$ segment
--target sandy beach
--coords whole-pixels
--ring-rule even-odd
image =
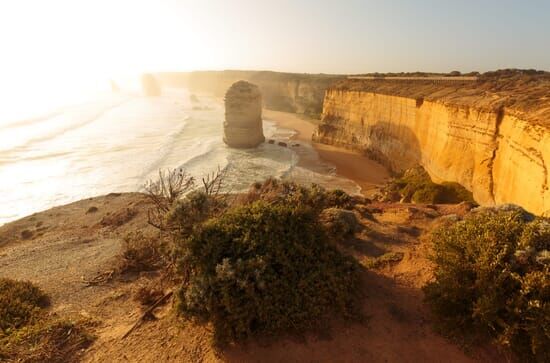
[[[280,127],[294,130],[297,133],[292,137],[295,140],[312,144],[318,153],[321,159],[335,166],[337,175],[353,180],[360,186],[363,194],[368,197],[372,195],[377,186],[381,185],[389,176],[388,171],[383,166],[363,155],[346,149],[322,144],[313,143],[311,140],[312,135],[316,127],[316,120],[309,119],[305,116],[284,112],[268,110],[264,110],[263,114],[265,118],[274,122]],[[301,160],[302,166],[307,167],[311,161],[305,160]]]

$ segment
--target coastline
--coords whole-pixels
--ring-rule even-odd
[[[361,189],[361,193],[367,197],[371,197],[377,187],[390,177],[389,173],[383,166],[363,155],[343,148],[327,145],[312,142],[311,138],[316,127],[315,120],[299,115],[292,113],[263,109],[263,117],[277,124],[278,127],[294,130],[296,132],[290,139],[303,142],[313,145],[320,159],[335,166],[337,175],[354,181]],[[306,168],[314,168],[313,161],[306,159],[300,159],[300,165]]]

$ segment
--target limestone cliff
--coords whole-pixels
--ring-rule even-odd
[[[336,81],[343,79],[345,77],[320,74],[307,74],[285,73],[265,71],[199,71],[187,73],[161,73],[156,76],[165,85],[185,87],[194,92],[207,92],[215,95],[222,96],[229,86],[239,80],[246,80],[259,86],[263,98],[264,107],[274,110],[305,114],[315,117],[320,117],[325,90]]]
[[[337,144],[369,154],[395,171],[399,171],[420,163],[435,181],[453,181],[461,184],[473,192],[474,198],[482,204],[516,203],[537,214],[550,214],[550,197],[548,169],[550,165],[550,77],[546,74],[521,85],[525,77],[511,80],[490,78],[467,84],[435,84],[431,82],[363,81],[347,79],[326,91],[321,124],[313,138],[317,141],[332,144]]]
[[[265,140],[263,133],[262,122],[262,98],[261,93],[257,86],[245,81],[238,81],[229,88],[225,96],[224,142],[231,147],[244,148],[250,148],[255,147]]]

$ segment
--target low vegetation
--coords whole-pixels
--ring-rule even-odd
[[[81,350],[89,345],[93,339],[86,331],[83,324],[54,319],[46,315],[45,309],[49,304],[49,298],[37,287],[29,282],[2,278],[0,282],[0,361],[35,362],[62,362],[71,361]]]
[[[126,245],[134,244],[141,252],[126,248],[126,259],[132,268],[143,269],[167,255],[176,266],[175,273],[181,284],[176,291],[179,313],[188,318],[213,324],[215,342],[220,345],[242,341],[256,335],[277,335],[294,332],[300,333],[317,327],[329,317],[359,318],[358,305],[360,285],[359,265],[355,260],[340,253],[335,244],[329,242],[330,225],[349,236],[358,222],[353,218],[353,227],[331,218],[331,223],[322,223],[331,210],[345,214],[344,223],[354,216],[352,212],[340,210],[354,205],[354,199],[342,191],[328,191],[316,185],[309,187],[271,179],[253,185],[247,193],[232,195],[222,193],[224,176],[222,172],[212,174],[202,180],[202,187],[195,187],[194,180],[180,170],[160,175],[159,181],[148,184],[147,191],[155,207],[149,214],[149,222],[160,230],[163,236],[155,242],[166,241],[172,250],[169,255],[149,242],[145,243],[142,235],[129,238]],[[139,300],[151,300],[146,292],[140,292]]]
[[[387,201],[396,201],[433,204],[451,204],[463,202],[474,202],[472,194],[458,183],[446,182],[441,184],[437,184],[433,182],[427,172],[421,167],[417,167],[408,170],[400,177],[391,180],[386,186],[383,192],[383,199]]]
[[[272,203],[286,203],[292,205],[298,205],[307,206],[313,209],[314,211],[319,212],[327,208],[334,208],[351,209],[355,205],[357,201],[342,190],[332,190],[328,191],[320,186],[315,184],[307,187],[291,182],[280,181],[271,177],[262,183],[257,183],[253,184],[249,191],[240,200],[241,203],[249,203],[258,200],[263,200]]]
[[[6,336],[20,328],[35,322],[40,316],[43,308],[49,306],[49,298],[37,287],[27,281],[19,281],[3,278],[0,281],[0,337]]]
[[[156,236],[147,235],[140,231],[128,233],[124,238],[124,242],[119,264],[117,267],[117,273],[126,273],[157,270],[168,265],[168,247],[161,239]]]
[[[298,332],[313,328],[333,314],[350,318],[358,315],[356,307],[360,282],[358,264],[352,259],[341,254],[328,240],[314,210],[297,204],[269,203],[260,200],[231,209],[222,215],[206,221],[188,237],[179,241],[179,268],[189,278],[179,291],[179,310],[186,316],[213,323],[215,331],[215,338],[218,343],[239,341],[258,334],[274,335],[291,331]]]
[[[517,353],[523,361],[550,362],[550,223],[547,219],[535,218],[519,208],[507,207],[498,209],[487,209],[474,213],[462,221],[441,227],[433,233],[434,262],[435,266],[434,281],[425,287],[426,298],[438,319],[439,327],[445,332],[456,337],[476,338],[488,336]]]

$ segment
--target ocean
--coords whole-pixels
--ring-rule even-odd
[[[143,191],[143,186],[149,179],[154,179],[160,169],[182,168],[199,179],[219,169],[226,171],[225,188],[233,192],[245,191],[253,181],[261,181],[271,176],[304,184],[317,183],[328,188],[340,188],[354,194],[361,190],[353,181],[336,176],[334,166],[320,160],[311,145],[299,141],[300,147],[292,147],[293,130],[280,128],[271,120],[264,119],[264,133],[267,138],[288,143],[289,147],[265,143],[254,149],[231,149],[222,142],[224,111],[222,99],[204,95],[193,95],[183,89],[164,89],[162,96],[149,98],[134,94],[104,94],[93,99],[41,115],[13,121],[0,119],[0,225],[39,211],[85,198],[115,192]],[[302,157],[316,162],[305,167],[299,163]]]

